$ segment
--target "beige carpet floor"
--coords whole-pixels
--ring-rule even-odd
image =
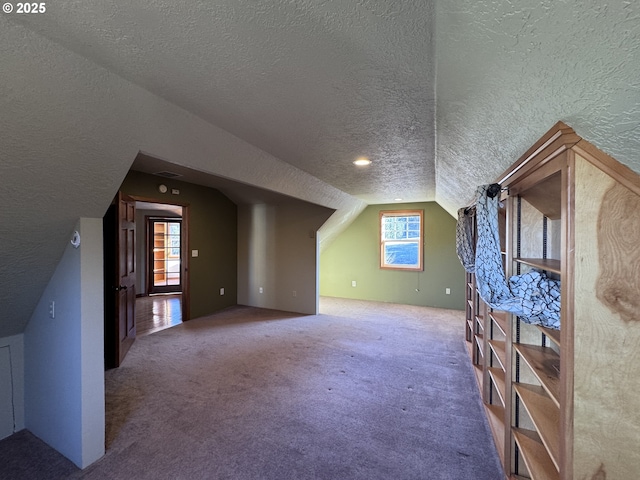
[[[321,299],[321,315],[306,316],[239,306],[137,339],[120,369],[106,371],[107,432],[105,457],[85,470],[61,471],[60,475],[22,478],[145,479],[352,479],[497,480],[503,478],[464,345],[463,312],[429,308],[329,298]],[[7,478],[0,466],[0,478]]]

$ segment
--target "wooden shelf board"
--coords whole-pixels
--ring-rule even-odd
[[[502,369],[494,367],[490,367],[487,369],[489,374],[497,392],[500,400],[503,406],[505,405],[505,394],[506,388],[505,377],[505,373]]]
[[[556,469],[559,470],[559,432],[560,428],[559,409],[547,395],[542,387],[517,383],[513,383],[514,387],[531,419]]]
[[[506,355],[505,342],[497,340],[489,340],[489,345],[494,354],[502,366],[503,370],[506,368]]]
[[[479,333],[478,333],[474,335],[475,341],[479,349],[482,356],[484,356],[483,347],[482,342],[483,344],[483,335]]]
[[[492,311],[489,315],[501,331],[506,338],[507,322],[507,318],[508,314],[506,312],[498,311]]]
[[[561,261],[556,259],[529,258],[513,258],[516,262],[532,266],[536,268],[555,273],[561,274]]]
[[[560,366],[560,357],[552,348],[531,345],[519,344],[514,343],[513,346],[525,361],[555,404],[558,409],[560,405],[559,401],[560,391],[559,371],[555,369]]]
[[[482,392],[483,384],[483,366],[481,365],[473,365],[477,383],[480,391]]]
[[[552,461],[538,434],[533,431],[517,428],[513,428],[512,433],[521,453],[532,480],[552,480],[559,479],[559,473]]]
[[[473,353],[474,345],[473,341],[467,341],[466,344],[468,352],[470,357],[473,358]]]
[[[560,347],[561,343],[560,336],[560,330],[557,330],[551,329],[537,325],[537,328],[543,333],[554,343],[559,347]]]
[[[492,405],[484,404],[490,426],[494,439],[495,444],[503,466],[505,463],[504,458],[505,425],[504,422],[505,415],[505,411],[503,407],[499,405]]]
[[[549,176],[543,181],[530,187],[524,191],[520,193],[521,197],[525,199],[540,212],[551,219],[560,219],[562,207],[561,196],[562,189],[561,176],[560,171]]]
[[[479,327],[483,330],[484,330],[484,317],[479,315],[476,315],[475,319]]]

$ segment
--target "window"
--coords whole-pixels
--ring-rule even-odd
[[[380,230],[381,234],[380,249],[380,268],[410,270],[423,270],[423,210],[406,210],[404,211],[380,211]]]

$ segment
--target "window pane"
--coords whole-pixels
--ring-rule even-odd
[[[422,269],[422,248],[423,243],[422,234],[422,216],[421,212],[416,211],[392,212],[383,212],[380,218],[381,252],[381,268]]]
[[[384,244],[384,256],[386,265],[407,266],[419,266],[419,244],[416,242],[388,242]]]

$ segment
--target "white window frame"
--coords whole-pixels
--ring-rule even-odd
[[[380,269],[412,271],[423,271],[424,245],[424,210],[385,210],[379,212]],[[412,216],[419,216],[419,238],[393,239],[385,238],[385,218],[392,217],[409,217]],[[386,246],[393,243],[418,243],[418,260],[417,264],[407,265],[387,263],[386,254]]]

